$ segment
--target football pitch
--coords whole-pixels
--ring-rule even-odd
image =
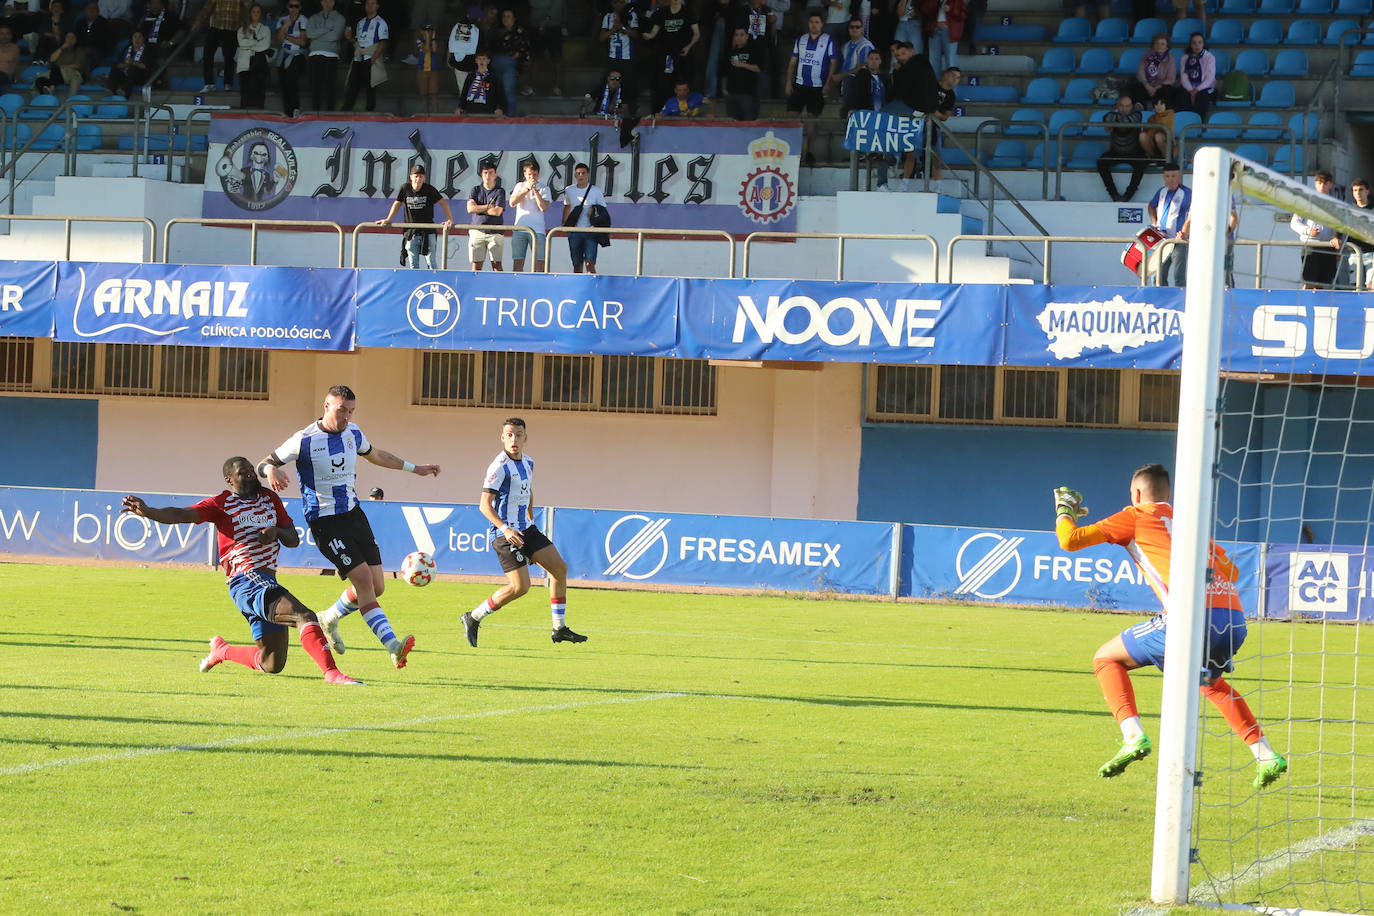
[[[3,807],[0,907],[4,912],[681,913],[1118,913],[1148,895],[1155,770],[1153,759],[1108,782],[1095,774],[1120,741],[1090,670],[1094,648],[1135,618],[1094,614],[791,598],[571,590],[567,623],[590,638],[584,645],[551,644],[546,594],[541,588],[483,623],[480,648],[469,648],[457,617],[491,591],[489,586],[440,582],[418,590],[393,579],[382,601],[398,631],[418,638],[409,666],[399,671],[356,615],[343,621],[342,670],[367,682],[364,688],[329,687],[293,638],[287,670],[273,677],[228,662],[203,675],[196,667],[214,633],[240,644],[250,640],[217,571],[4,565],[0,585],[8,609],[0,633],[0,803]],[[336,578],[285,575],[282,582],[317,610],[337,596]],[[1135,678],[1147,729],[1157,735],[1160,677],[1149,671]]]

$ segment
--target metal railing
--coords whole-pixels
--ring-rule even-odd
[[[1118,236],[1042,236],[1022,235],[1016,236],[994,235],[958,235],[951,238],[946,245],[946,276],[952,276],[954,261],[954,249],[959,243],[974,242],[986,243],[1014,241],[1026,243],[1040,243],[1043,251],[1041,283],[1051,284],[1052,244],[1112,244],[1120,248],[1131,243],[1132,239]],[[1144,286],[1144,277],[1139,277],[1140,284]]]
[[[63,260],[71,260],[73,228],[73,223],[112,224],[137,224],[148,229],[146,248],[143,244],[143,235],[140,231],[141,257],[142,263],[149,263],[152,258],[156,256],[156,242],[157,228],[155,223],[146,217],[94,216],[66,216],[9,214],[0,216],[0,224],[12,221],[39,222],[59,222],[64,223]]]
[[[1225,138],[1213,137],[1210,142],[1214,145],[1222,145],[1219,140],[1224,139],[1237,143],[1259,140],[1281,140],[1287,137],[1289,149],[1289,162],[1287,174],[1291,176],[1301,172],[1307,158],[1305,153],[1300,159],[1297,154],[1296,133],[1286,125],[1218,125],[1205,123],[1185,125],[1179,132],[1178,162],[1186,170],[1191,164],[1186,141],[1193,135],[1199,135],[1199,143],[1208,142],[1205,134],[1237,132],[1238,136]],[[1277,134],[1279,136],[1254,136],[1261,132],[1267,135]]]
[[[838,241],[835,280],[843,279],[845,258],[845,241],[850,240],[864,240],[898,242],[903,241],[928,242],[931,248],[931,282],[938,282],[939,272],[939,252],[938,243],[932,236],[921,234],[834,233],[753,232],[746,237],[743,244],[742,278],[750,278],[750,266],[751,246],[757,242],[792,242],[804,239],[829,239]]]
[[[440,235],[440,255],[437,269],[444,270],[448,269],[449,248],[448,243],[450,235],[465,236],[473,229],[513,236],[517,233],[529,234],[532,250],[537,249],[537,234],[531,227],[523,225],[507,225],[477,226],[464,224],[410,223],[391,222],[384,225],[374,222],[357,224],[352,231],[351,263],[354,268],[358,268],[359,236],[366,232],[383,233],[390,229],[413,229],[434,231]]]
[[[642,276],[644,248],[646,239],[670,240],[679,239],[719,239],[727,244],[729,252],[727,278],[735,275],[736,253],[734,236],[724,230],[703,230],[632,227],[574,227],[556,226],[546,232],[546,246],[551,246],[556,236],[566,236],[576,233],[604,233],[614,237],[634,234],[636,247],[634,276]],[[545,272],[549,274],[550,259],[546,247]]]
[[[334,231],[338,238],[336,267],[344,268],[344,234],[342,226],[334,222],[305,220],[271,220],[199,217],[179,217],[170,219],[164,225],[162,242],[161,263],[168,263],[172,230],[175,225],[189,224],[212,228],[248,228],[250,232],[250,256],[249,265],[257,266],[258,234],[260,229],[293,231]]]

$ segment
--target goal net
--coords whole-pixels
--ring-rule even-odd
[[[1151,892],[1157,903],[1244,905],[1261,912],[1374,913],[1374,651],[1364,627],[1374,616],[1374,350],[1374,295],[1330,289],[1303,290],[1302,260],[1327,252],[1340,261],[1339,286],[1348,276],[1340,246],[1345,237],[1374,240],[1373,214],[1218,149],[1205,148],[1195,158],[1177,455],[1175,465],[1173,553]],[[1209,703],[1199,703],[1198,673],[1203,663],[1208,538],[1242,558],[1239,585],[1249,625],[1227,680],[1248,702],[1273,749],[1287,759],[1288,771],[1269,787],[1256,788],[1257,757]],[[1287,231],[1291,214],[1335,230],[1337,244],[1312,245],[1285,258],[1259,258],[1258,289],[1224,289],[1229,218],[1246,210]]]

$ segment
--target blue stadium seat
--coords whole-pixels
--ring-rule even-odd
[[[1271,80],[1262,87],[1255,103],[1256,107],[1267,108],[1290,109],[1296,105],[1296,96],[1295,87],[1289,82],[1285,80]]]
[[[1202,117],[1195,112],[1189,111],[1177,111],[1174,116],[1173,129],[1175,138],[1182,134],[1185,128],[1189,128],[1187,136],[1191,141],[1195,142],[1200,133],[1195,125],[1202,124]]]
[[[82,123],[77,125],[76,132],[76,151],[92,151],[100,148],[103,143],[102,131],[99,125],[91,123]]]
[[[1097,26],[1092,36],[1092,43],[1113,45],[1126,43],[1129,37],[1129,26],[1126,20],[1118,17],[1111,17],[1100,21]]]
[[[1234,45],[1243,43],[1243,27],[1240,21],[1235,19],[1217,19],[1212,23],[1208,37],[1207,44],[1215,52],[1215,45]]]
[[[1020,100],[1021,105],[1052,105],[1058,102],[1060,94],[1060,87],[1058,81],[1052,77],[1038,77],[1031,80]]]
[[[1220,10],[1223,14],[1230,15],[1246,15],[1254,13],[1255,9],[1255,0],[1222,0]]]
[[[1243,133],[1245,140],[1276,140],[1284,137],[1283,120],[1278,113],[1271,111],[1256,111],[1250,116]]]
[[[1066,86],[1060,99],[1060,104],[1068,106],[1086,105],[1090,106],[1096,104],[1091,94],[1097,85],[1097,80],[1086,77],[1079,77],[1070,80]]]
[[[60,123],[54,123],[45,126],[33,143],[31,150],[56,150],[62,147],[65,131],[64,125]]]
[[[1049,39],[1049,30],[1044,25],[1035,24],[1019,25],[994,23],[979,26],[979,39],[993,43],[1001,41],[1012,42],[1032,42],[1043,43]]]
[[[6,135],[6,142],[16,150],[23,147],[29,140],[32,136],[32,129],[28,124],[19,123],[7,125]]]
[[[89,77],[92,81],[104,83],[106,81],[111,71],[111,67],[107,65],[95,66],[90,72]]]
[[[1206,33],[1204,22],[1195,18],[1186,18],[1177,21],[1174,25],[1170,34],[1170,44],[1182,48],[1186,48],[1193,33]]]
[[[1034,169],[1041,169],[1046,167],[1053,168],[1058,168],[1058,143],[1054,142],[1047,143],[1039,142],[1035,146],[1030,156],[1026,161],[1026,167]]]
[[[1288,46],[1310,46],[1320,44],[1322,36],[1321,27],[1317,21],[1312,19],[1299,19],[1291,22],[1284,39],[1284,44]]]
[[[75,94],[68,97],[67,101],[70,103],[70,108],[72,112],[78,119],[92,117],[94,110],[94,105],[88,104],[91,100],[90,95],[80,94]]]
[[[1305,51],[1290,48],[1281,50],[1276,54],[1269,75],[1276,77],[1294,78],[1307,76],[1310,68],[1308,56]]]
[[[1267,75],[1269,68],[1269,60],[1266,52],[1256,48],[1248,48],[1239,52],[1235,60],[1234,69],[1244,72],[1253,79]]]
[[[977,102],[1000,103],[1017,103],[1019,99],[1019,94],[1014,86],[995,85],[962,86],[958,92],[961,100]]]
[[[1084,74],[1103,74],[1110,73],[1114,67],[1114,55],[1110,48],[1092,47],[1084,50],[1077,64],[1076,72]]]
[[[993,168],[1023,168],[1026,164],[1028,153],[1025,142],[1019,139],[1001,140],[994,149],[986,164]]]
[[[1038,109],[1018,109],[1009,117],[1009,122],[1002,132],[1004,136],[1043,136],[1041,128],[1045,122],[1044,113]]]
[[[1297,14],[1305,16],[1318,15],[1331,15],[1333,5],[1332,0],[1298,0],[1296,8]]]
[[[1086,140],[1078,143],[1074,146],[1071,156],[1066,163],[1066,167],[1076,170],[1088,170],[1095,171],[1097,166],[1097,159],[1105,153],[1107,149],[1106,141]]]
[[[37,79],[48,75],[50,71],[49,65],[44,64],[30,64],[25,67],[21,73],[20,81],[27,83],[33,83]]]
[[[1303,173],[1303,151],[1301,146],[1293,147],[1285,144],[1278,147],[1274,154],[1271,166],[1275,171],[1291,175]]]
[[[1359,34],[1361,27],[1358,21],[1350,19],[1338,19],[1331,22],[1328,26],[1322,44],[1333,46],[1344,44],[1357,44],[1359,40]],[[1353,33],[1347,41],[1343,42],[1341,38],[1349,33]]]
[[[1369,16],[1374,9],[1374,3],[1369,0],[1336,0],[1334,11],[1337,15],[1350,16]]]
[[[94,117],[100,119],[126,119],[130,117],[130,108],[125,97],[118,95],[111,95],[104,98],[95,110]]]
[[[52,116],[53,112],[59,105],[59,101],[56,96],[49,94],[42,94],[35,96],[22,107],[18,115],[21,120],[47,120]]]
[[[1374,50],[1365,49],[1358,52],[1355,57],[1353,65],[1349,75],[1352,77],[1374,77]]]
[[[1130,37],[1130,43],[1135,44],[1149,45],[1157,34],[1168,34],[1168,27],[1162,18],[1150,17],[1138,21]]]
[[[1208,140],[1215,140],[1238,139],[1241,134],[1242,116],[1234,111],[1215,110],[1209,113],[1203,135]]]
[[[14,119],[20,107],[24,103],[25,99],[23,95],[18,93],[9,92],[0,95],[0,108],[9,119]]]
[[[1072,49],[1063,47],[1050,47],[1045,52],[1036,71],[1042,74],[1068,74],[1074,71],[1075,65],[1075,57]]]
[[[972,162],[971,158],[961,150],[951,147],[942,148],[940,155],[945,164],[953,168],[965,167],[971,166]]]
[[[1267,149],[1263,145],[1257,144],[1243,144],[1234,148],[1233,153],[1262,165],[1267,165],[1269,158]]]
[[[1212,53],[1215,60],[1216,70],[1216,77],[1222,77],[1232,69],[1232,62],[1230,52],[1224,49],[1216,48],[1207,49]]]
[[[1315,113],[1296,113],[1291,116],[1288,122],[1288,126],[1294,137],[1300,141],[1304,138],[1304,120],[1306,125],[1306,139],[1315,140],[1319,138],[1319,116]]]
[[[1091,36],[1091,23],[1085,18],[1075,17],[1062,20],[1053,39],[1054,43],[1087,43]]]
[[[1294,0],[1259,0],[1257,12],[1262,15],[1292,15],[1294,8]]]
[[[1059,136],[1060,128],[1077,121],[1087,120],[1080,111],[1061,107],[1052,112],[1047,123],[1048,135],[1051,141],[1056,141]],[[1064,137],[1076,136],[1081,133],[1081,126],[1065,128]]]
[[[1113,70],[1113,74],[1135,76],[1141,59],[1145,53],[1144,49],[1136,48],[1126,48],[1121,54],[1119,62]]]
[[[1104,109],[1098,109],[1092,113],[1088,120],[1088,125],[1084,126],[1079,132],[1081,136],[1102,138],[1107,136],[1107,131],[1105,120],[1108,111]]]
[[[1279,45],[1282,40],[1282,24],[1275,19],[1259,19],[1252,23],[1245,38],[1245,44],[1252,45]]]

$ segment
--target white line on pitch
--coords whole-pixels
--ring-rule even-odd
[[[637,697],[627,698],[623,697],[556,704],[550,704],[430,716],[395,722],[313,729],[276,734],[239,736],[205,743],[162,746],[24,764],[0,769],[0,777],[27,774],[47,769],[93,763],[132,759],[170,753],[209,750],[278,741],[309,738],[342,733],[375,731],[448,721],[489,718],[524,713],[558,711],[606,705],[648,702],[689,696],[678,692],[663,692]]]

